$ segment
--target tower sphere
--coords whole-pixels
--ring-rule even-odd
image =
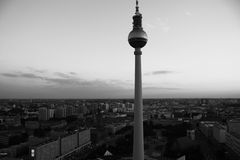
[[[146,32],[141,28],[133,28],[133,30],[129,33],[128,37],[128,41],[130,45],[134,48],[141,48],[145,46],[147,42],[148,37],[147,36]]]

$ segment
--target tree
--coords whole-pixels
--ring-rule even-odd
[[[35,135],[33,136],[39,137],[40,137],[40,138],[45,136],[46,134],[44,129],[38,128],[40,129],[35,129],[33,134]]]

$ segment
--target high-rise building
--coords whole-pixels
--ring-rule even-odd
[[[107,102],[105,105],[105,108],[108,112],[109,108],[109,104]]]
[[[55,114],[55,118],[65,118],[66,116],[66,107],[58,107],[57,109],[56,107]]]
[[[126,111],[128,112],[132,112],[134,109],[134,104],[132,103],[128,103],[130,102],[126,103]]]
[[[71,116],[75,114],[75,108],[72,106],[67,106],[66,109],[66,114],[67,118],[69,116]]]
[[[55,111],[56,110],[52,108],[50,109],[49,110],[49,116],[50,120],[52,118],[54,118]]]
[[[38,115],[39,120],[40,120],[44,121],[49,120],[49,112],[48,108],[44,107],[40,107],[42,108],[39,108],[39,117]]]
[[[133,17],[133,30],[129,33],[128,37],[128,41],[131,46],[135,49],[134,56],[135,54],[135,78],[134,107],[134,132],[133,153],[133,160],[144,160],[144,149],[143,130],[143,117],[142,96],[142,84],[141,61],[141,57],[142,51],[141,53],[141,48],[145,46],[148,40],[146,32],[143,30],[142,25],[142,15],[139,11],[138,0],[136,0],[136,11],[134,16]]]

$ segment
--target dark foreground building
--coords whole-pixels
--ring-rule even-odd
[[[32,160],[60,160],[67,156],[70,156],[72,153],[80,151],[86,147],[91,144],[90,137],[90,130],[85,130],[83,131],[74,133],[63,137],[59,137],[58,139],[42,144],[35,146],[30,149],[30,155]]]

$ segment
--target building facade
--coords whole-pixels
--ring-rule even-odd
[[[57,109],[56,107],[55,114],[55,118],[65,118],[67,116],[67,112],[66,107],[58,107]]]
[[[77,151],[81,150],[83,148],[87,145],[91,144],[90,137],[90,130],[84,130],[84,131],[73,133],[75,134],[68,135],[63,137],[59,137],[58,139],[36,146],[31,147],[30,150],[30,155],[32,160],[60,160],[64,158],[65,156],[69,155],[74,152]]]
[[[44,121],[49,120],[49,113],[48,108],[44,107],[40,107],[42,108],[39,108],[39,117],[38,117],[40,121]]]
[[[227,123],[228,127],[228,131],[232,133],[233,132],[239,134],[240,134],[240,119],[231,119],[233,120],[229,120]]]
[[[239,157],[240,155],[240,136],[236,134],[232,133],[226,132],[226,145],[230,148],[237,154],[238,154]]]
[[[216,123],[213,127],[213,135],[214,139],[218,141],[220,143],[225,143],[226,139],[225,138],[227,130],[227,127],[218,123]]]

